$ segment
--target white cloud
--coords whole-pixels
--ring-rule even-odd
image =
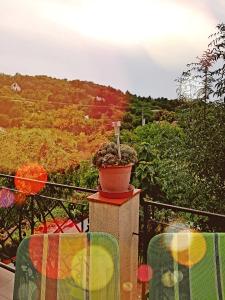
[[[86,79],[101,83],[111,84],[124,90],[128,89],[147,94],[155,89],[155,95],[159,89],[165,96],[167,91],[171,91],[172,82],[180,68],[181,72],[187,63],[194,60],[207,47],[209,35],[215,31],[215,25],[225,17],[225,0],[219,0],[181,0],[65,0],[0,0],[0,25],[1,37],[0,58],[0,71],[21,72],[26,72],[31,74],[44,73],[61,77]],[[158,89],[161,83],[162,88]]]
[[[138,45],[145,48],[153,60],[168,67],[178,65],[182,62],[188,60],[191,56],[196,55],[207,47],[207,38],[214,28],[216,23],[212,16],[207,12],[204,13],[200,8],[183,2],[172,0],[115,0],[111,1],[99,0],[84,0],[81,2],[70,2],[66,5],[61,2],[53,3],[50,1],[45,1],[42,8],[42,16],[59,26],[90,39],[111,45],[115,45],[121,47],[133,47]]]

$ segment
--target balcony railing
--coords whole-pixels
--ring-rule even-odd
[[[5,263],[0,263],[0,266],[10,271],[15,271],[9,266],[4,265],[11,262],[15,264],[15,257],[17,248],[22,239],[34,233],[61,232],[82,232],[88,230],[88,204],[86,200],[88,194],[96,192],[96,190],[83,188],[59,183],[47,182],[45,183],[45,187],[42,193],[27,196],[22,192],[17,190],[14,186],[14,176],[2,174],[0,174],[0,177],[4,179],[4,185],[0,185],[0,191],[5,190],[4,197],[13,197],[14,201],[8,205],[1,205],[2,202],[7,202],[7,199],[0,199],[0,261],[5,262]],[[27,180],[41,183],[41,181],[24,178],[18,178],[25,181]]]
[[[157,234],[165,231],[170,230],[170,232],[177,232],[185,229],[186,228],[191,228],[198,231],[211,232],[225,232],[225,215],[183,207],[162,203],[151,201],[143,198],[142,203],[142,208],[140,216],[140,222],[139,245],[139,255],[142,261],[147,262],[147,250],[150,239]]]
[[[2,174],[0,174],[0,178],[4,179],[4,184],[0,184],[0,190],[10,191],[13,194],[20,197],[8,207],[0,207],[0,261],[0,266],[12,272],[15,272],[15,268],[3,262],[7,261],[15,264],[15,257],[17,248],[22,239],[34,233],[63,232],[81,232],[88,231],[88,207],[87,196],[91,193],[95,193],[96,189],[88,189],[65,184],[50,182],[45,182],[45,187],[41,193],[37,194],[25,195],[14,187],[14,176]],[[175,232],[181,230],[186,226],[202,231],[209,232],[221,232],[225,231],[225,215],[198,210],[151,201],[146,199],[142,199],[140,213],[140,228],[139,233],[133,233],[139,235],[139,264],[147,263],[147,250],[150,239],[155,235],[166,230],[168,228]],[[142,295],[142,299],[147,299],[146,296],[145,284],[143,284]],[[19,179],[37,182],[41,181],[24,178]]]

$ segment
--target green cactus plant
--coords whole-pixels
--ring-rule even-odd
[[[99,168],[101,167],[114,166],[122,166],[131,164],[135,164],[137,161],[137,154],[135,150],[131,147],[127,145],[123,144],[122,144],[120,148],[121,152],[121,158],[119,157],[117,145],[115,143],[111,142],[109,143],[103,144],[100,148],[95,154],[92,161],[95,166]]]

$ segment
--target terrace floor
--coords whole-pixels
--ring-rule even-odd
[[[1,268],[0,269],[0,300],[12,300],[13,298],[13,292],[14,278],[14,274],[8,271]]]

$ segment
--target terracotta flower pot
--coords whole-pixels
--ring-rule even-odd
[[[111,166],[103,167],[99,168],[99,179],[101,188],[103,192],[116,193],[127,192],[129,187],[130,178],[131,176],[132,164],[124,166]]]

